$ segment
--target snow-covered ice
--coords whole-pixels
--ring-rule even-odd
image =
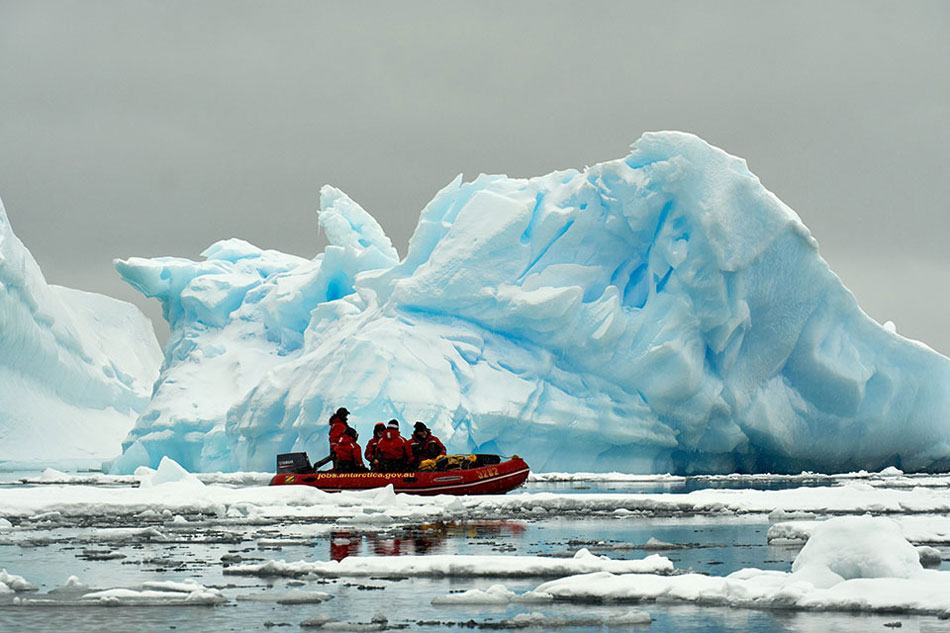
[[[677,494],[589,494],[530,492],[494,497],[415,497],[386,490],[330,494],[306,487],[239,486],[202,481],[169,459],[156,470],[144,469],[129,483],[75,484],[13,484],[0,486],[0,514],[11,525],[0,533],[0,553],[5,555],[0,601],[9,614],[46,612],[47,608],[128,605],[160,606],[179,625],[189,620],[178,608],[230,604],[220,617],[230,621],[280,616],[275,623],[346,630],[428,627],[577,629],[649,626],[650,618],[676,623],[675,604],[765,609],[915,614],[934,620],[950,613],[950,572],[934,570],[945,549],[922,548],[909,541],[910,530],[938,532],[947,521],[932,509],[948,502],[949,486],[905,488],[899,475],[861,474],[819,486],[774,490],[713,489]],[[805,547],[767,545],[766,530],[777,516],[811,516],[798,522],[810,537]],[[375,618],[379,596],[392,605],[386,624]],[[617,603],[655,601],[648,614]],[[670,549],[662,557],[644,549]],[[844,511],[858,516],[825,518]],[[726,611],[710,609],[713,620]],[[31,552],[43,552],[30,565]]]
[[[597,600],[622,601],[676,601],[710,605],[761,608],[942,614],[950,610],[950,573],[922,568],[916,549],[902,536],[899,526],[887,518],[861,517],[839,517],[827,521],[816,527],[811,537],[795,560],[790,573],[747,568],[722,577],[688,574],[668,576],[598,573],[574,576],[547,582],[534,589],[532,595],[547,594],[558,600],[586,601]]]
[[[94,466],[116,455],[132,423],[147,406],[161,360],[161,352],[149,320],[133,305],[100,295],[48,284],[32,255],[14,233],[0,202],[0,438],[0,467],[7,469],[59,463]]]
[[[326,592],[296,589],[292,589],[281,593],[270,591],[261,592],[254,594],[242,594],[237,597],[237,600],[267,602],[273,602],[279,604],[318,604],[333,599],[333,595]]]
[[[478,627],[495,630],[520,630],[524,629],[548,631],[571,627],[600,627],[629,629],[630,627],[649,626],[652,620],[648,612],[639,610],[632,610],[627,612],[606,616],[569,617],[561,616],[554,616],[538,612],[523,613],[495,622],[486,623]]]
[[[950,512],[950,490],[947,486],[907,487],[895,478],[896,487],[888,487],[884,479],[876,486],[862,480],[842,480],[839,485],[818,487],[803,486],[778,490],[726,489],[707,488],[686,493],[569,493],[529,492],[461,497],[444,495],[425,497],[394,493],[391,487],[331,494],[309,486],[234,486],[225,476],[224,483],[206,483],[171,460],[166,458],[157,470],[145,469],[139,472],[140,487],[107,487],[82,484],[0,487],[0,518],[67,523],[81,517],[154,516],[160,512],[172,525],[177,514],[186,523],[191,516],[206,520],[249,523],[286,518],[332,519],[343,525],[392,524],[428,520],[487,519],[564,515],[641,516],[748,514],[769,515],[776,524],[793,517],[839,514],[865,514],[924,515]]]
[[[950,544],[950,517],[944,516],[899,516],[892,518],[899,527],[903,536],[912,543]],[[773,523],[769,528],[767,536],[769,542],[805,542],[823,521],[819,520],[795,520]]]
[[[514,578],[537,577],[553,577],[598,571],[607,571],[613,573],[657,573],[672,572],[673,566],[669,559],[655,554],[642,559],[624,560],[594,555],[584,547],[571,558],[495,555],[491,556],[441,555],[382,557],[347,557],[340,561],[314,562],[299,561],[295,562],[271,561],[261,564],[231,566],[225,573],[231,575],[274,576],[305,576],[404,577],[509,577]]]
[[[895,467],[910,471],[950,467],[950,437],[944,413],[950,408],[950,360],[870,319],[818,254],[817,243],[795,213],[763,187],[744,162],[686,133],[645,133],[626,158],[529,179],[482,175],[470,182],[452,181],[425,208],[402,260],[374,218],[338,190],[324,187],[318,220],[331,245],[311,261],[230,239],[212,245],[198,262],[178,258],[130,259],[115,263],[124,280],[161,302],[172,333],[154,396],[129,435],[112,472],[131,473],[139,465],[155,467],[166,454],[192,471],[271,470],[277,453],[301,449],[323,457],[329,412],[344,405],[366,438],[375,422],[391,418],[428,423],[452,451],[521,454],[535,470],[616,471],[627,473],[824,472]]]
[[[431,602],[435,605],[505,605],[513,603],[537,603],[550,602],[554,597],[547,593],[541,594],[534,592],[517,593],[509,590],[502,584],[491,585],[487,590],[474,589],[433,598]]]
[[[206,587],[189,578],[183,581],[157,581],[147,582],[135,588],[119,587],[95,590],[82,583],[76,576],[70,576],[62,586],[46,594],[26,597],[15,597],[8,602],[20,606],[64,606],[68,605],[129,606],[211,606],[228,602],[219,590]],[[28,589],[13,589],[17,591],[36,591],[35,587],[26,582],[20,577],[13,577],[27,585]],[[6,575],[5,570],[0,577],[0,585]],[[0,596],[4,592],[0,588]],[[4,604],[0,597],[0,605]]]
[[[37,589],[22,576],[11,574],[5,569],[0,572],[0,593],[19,592],[25,592],[34,591]]]

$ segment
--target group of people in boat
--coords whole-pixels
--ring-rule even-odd
[[[339,408],[331,417],[329,423],[329,444],[335,472],[345,473],[354,472],[409,472],[418,470],[423,461],[433,459],[445,454],[445,448],[442,443],[422,421],[415,422],[413,434],[408,440],[400,435],[398,420],[392,419],[387,423],[377,423],[374,428],[373,438],[368,441],[364,453],[357,442],[359,434],[348,422],[349,411],[345,408]],[[364,455],[369,468],[363,462]]]

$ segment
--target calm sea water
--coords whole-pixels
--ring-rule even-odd
[[[648,611],[654,622],[637,630],[681,632],[740,631],[856,632],[893,630],[899,621],[902,631],[950,631],[950,623],[931,616],[882,616],[764,611],[662,604],[622,605],[598,604],[583,605],[433,606],[431,599],[455,591],[505,584],[508,589],[520,592],[535,588],[544,579],[361,579],[297,580],[228,576],[223,573],[232,557],[239,556],[247,563],[274,559],[319,561],[354,556],[396,556],[408,554],[571,555],[582,547],[616,558],[640,558],[649,553],[635,547],[651,538],[687,547],[663,553],[679,568],[721,576],[745,567],[788,571],[798,550],[790,546],[768,546],[766,517],[548,518],[422,524],[360,532],[328,526],[324,532],[305,538],[282,539],[282,530],[291,533],[293,525],[196,528],[176,542],[133,541],[105,546],[92,540],[81,524],[46,532],[32,544],[0,544],[0,567],[23,576],[41,588],[38,596],[61,585],[72,574],[94,588],[137,586],[146,581],[191,579],[222,590],[230,604],[214,607],[0,606],[0,631],[69,631],[75,633],[101,633],[105,631],[209,631],[300,630],[300,623],[316,618],[334,618],[342,622],[335,630],[373,630],[369,623],[374,616],[386,617],[390,628],[419,631],[470,630],[472,626],[491,625],[521,613],[539,612],[568,624],[553,630],[572,632],[615,630],[583,623],[636,609]],[[558,492],[669,491],[639,484],[588,484],[576,483],[534,484],[528,489]],[[321,604],[285,605],[246,598],[273,596],[291,589],[320,590],[335,597]]]

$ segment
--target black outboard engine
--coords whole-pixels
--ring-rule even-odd
[[[475,454],[476,459],[473,467],[478,467],[492,465],[496,465],[502,462],[500,456],[492,454]]]
[[[277,473],[310,474],[314,472],[306,452],[296,452],[296,453],[277,454]]]

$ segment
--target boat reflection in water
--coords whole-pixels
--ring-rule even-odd
[[[525,524],[515,521],[474,521],[470,522],[438,522],[403,528],[378,534],[344,531],[333,531],[330,536],[330,560],[339,561],[347,557],[361,555],[390,556],[436,554],[441,552],[447,540],[463,538],[509,537],[520,535],[525,529]]]

